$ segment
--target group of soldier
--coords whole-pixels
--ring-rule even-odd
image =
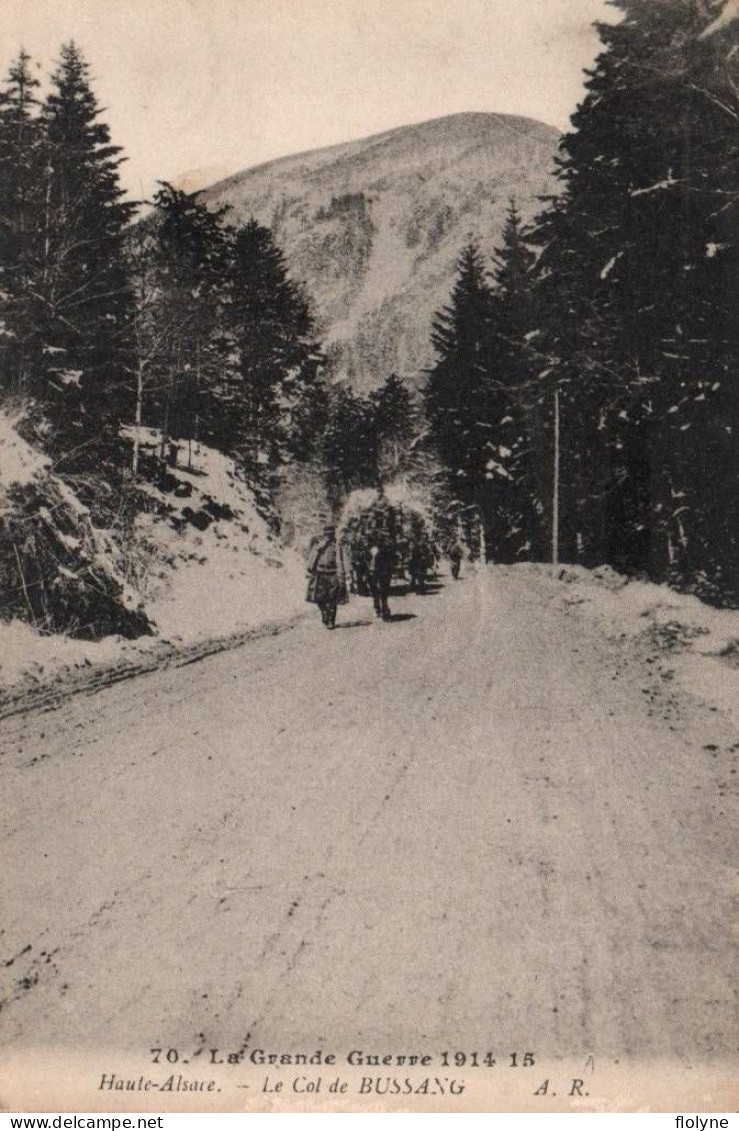
[[[320,535],[312,544],[307,565],[308,581],[307,600],[318,605],[323,623],[327,629],[335,628],[338,605],[348,602],[349,592],[372,597],[375,616],[382,621],[392,620],[388,600],[394,576],[407,577],[411,591],[425,593],[429,575],[439,564],[441,557],[439,549],[424,531],[418,531],[411,541],[406,542],[381,524],[370,526],[348,523],[338,541],[335,525],[325,524]],[[445,548],[454,579],[459,578],[462,552],[458,542],[453,541]]]

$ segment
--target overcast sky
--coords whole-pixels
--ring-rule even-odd
[[[130,158],[121,172],[126,186],[138,198],[150,193],[156,178],[178,180],[188,173],[198,185],[278,156],[370,135],[388,128],[461,111],[493,111],[523,114],[564,128],[582,92],[582,70],[592,63],[599,44],[591,22],[610,15],[604,0],[16,0],[3,0],[1,32],[5,65],[23,44],[47,74],[62,42],[74,37],[91,63],[94,86],[115,140]]]

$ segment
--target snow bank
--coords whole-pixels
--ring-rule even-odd
[[[20,416],[0,412],[0,514],[7,505],[8,490],[13,486],[19,487],[26,486],[35,478],[47,472],[51,466],[50,461],[21,438],[16,429]]]
[[[17,420],[0,413],[0,532],[11,549],[18,546],[26,579],[44,547],[55,549],[55,575],[50,581],[44,560],[45,586],[66,586],[75,595],[84,581],[107,583],[122,611],[135,610],[145,629],[147,620],[153,635],[126,639],[114,628],[102,640],[81,640],[48,630],[25,606],[12,607],[5,591],[0,633],[0,699],[12,688],[14,694],[83,675],[86,671],[151,664],[155,655],[171,656],[172,650],[246,633],[275,622],[288,620],[305,611],[305,568],[302,556],[280,545],[265,507],[258,506],[256,493],[236,471],[233,461],[204,445],[193,445],[189,466],[170,469],[157,486],[142,479],[136,486],[150,506],[135,517],[131,539],[122,547],[107,531],[94,528],[84,507],[69,486],[55,476],[49,460],[24,441],[16,430]],[[157,435],[143,429],[142,459],[156,447]]]
[[[252,488],[238,474],[231,459],[200,443],[192,446],[191,465],[169,469],[170,483],[166,492],[152,485],[143,486],[153,505],[151,512],[138,516],[135,527],[138,543],[148,562],[142,585],[145,611],[164,639],[189,641],[235,631],[294,615],[305,609],[305,565],[299,554],[282,546],[263,514],[258,510]]]
[[[715,609],[694,596],[677,592],[667,586],[628,578],[606,565],[590,571],[580,566],[567,565],[554,570],[552,566],[526,563],[497,569],[509,569],[535,586],[543,598],[588,621],[610,638],[625,642],[639,642],[655,652],[670,653],[676,680],[688,691],[714,704],[734,719],[739,729],[739,610]]]
[[[40,682],[49,674],[64,669],[71,669],[91,663],[93,659],[114,659],[119,637],[110,637],[104,642],[97,643],[73,640],[55,635],[41,635],[28,624],[16,620],[8,623],[0,623],[0,685],[5,687],[17,684],[24,678],[31,683]]]
[[[141,600],[117,570],[111,541],[105,533],[92,527],[87,510],[66,484],[55,475],[51,461],[22,438],[17,429],[22,415],[0,412],[0,545],[11,566],[20,571],[20,595],[14,574],[6,566],[1,569],[0,609],[7,618],[16,617],[22,596],[24,602],[21,612],[29,617],[42,612],[36,606],[41,573],[56,601],[63,601],[65,588],[69,601],[89,582],[109,589],[112,601],[136,614]],[[0,619],[0,688],[38,685],[56,674],[112,661],[127,642],[117,634],[98,642],[81,640],[44,630],[38,618],[35,625],[21,619]],[[54,568],[42,571],[41,561],[50,554],[53,558]]]
[[[93,638],[116,632],[131,637],[147,632],[147,624],[139,597],[119,568],[115,547],[110,536],[93,525],[89,510],[59,476],[48,459],[22,438],[17,428],[20,418],[0,411],[0,611],[6,623],[14,618],[31,624],[40,633],[68,632],[73,636]]]
[[[578,566],[566,565],[557,569],[541,564],[521,564],[511,568],[519,572],[525,572],[545,582],[551,582],[553,599],[559,600],[564,607],[582,606],[591,620],[595,619],[608,637],[624,639],[648,634],[671,650],[687,650],[707,656],[723,656],[739,649],[739,610],[715,609],[692,595],[679,593],[667,586],[629,578],[606,565],[590,570]]]

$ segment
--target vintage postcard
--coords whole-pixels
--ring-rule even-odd
[[[737,1106],[737,846],[739,727],[739,6],[735,0],[42,0],[4,0],[0,92],[0,745],[3,857],[0,936],[0,1108],[20,1112],[456,1111],[461,1112],[732,1112]]]

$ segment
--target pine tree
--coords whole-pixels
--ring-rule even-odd
[[[42,346],[46,360],[44,396],[51,402],[58,440],[68,449],[71,443],[81,447],[99,440],[106,430],[113,434],[130,398],[131,324],[132,298],[125,257],[125,228],[134,211],[134,205],[124,202],[119,180],[120,148],[111,144],[108,126],[99,120],[100,111],[89,83],[89,69],[74,42],[62,47],[59,67],[52,77],[52,88],[41,113],[46,151],[41,289],[43,305]]]
[[[163,457],[170,437],[205,440],[253,470],[266,463],[272,468],[287,458],[308,458],[328,414],[321,409],[322,391],[317,386],[314,404],[311,395],[321,357],[309,305],[300,287],[290,281],[282,254],[268,230],[252,221],[237,229],[225,223],[228,208],[211,212],[196,193],[188,194],[162,181],[154,199],[155,215],[141,225],[130,251],[137,261],[136,280],[139,293],[137,329],[139,340],[137,419],[142,417],[141,399],[146,393],[149,416],[161,430],[161,453]],[[158,395],[151,395],[152,387],[158,386]]]
[[[486,456],[486,477],[489,488],[489,501],[486,506],[489,552],[496,560],[513,561],[535,555],[541,546],[541,528],[535,508],[536,488],[531,465],[532,438],[530,434],[532,383],[540,357],[532,341],[538,336],[534,324],[533,285],[534,254],[526,241],[521,218],[515,200],[511,200],[500,246],[496,249],[492,276],[490,361],[487,378],[488,390]]]
[[[227,331],[230,343],[230,362],[222,394],[223,400],[238,405],[238,410],[222,420],[228,444],[254,465],[262,457],[274,466],[285,458],[289,444],[292,414],[314,380],[321,357],[309,304],[302,290],[289,276],[284,257],[268,228],[251,220],[233,232],[229,273],[229,300],[226,312]]]
[[[327,422],[320,441],[319,450],[328,496],[332,506],[337,507],[345,496],[354,489],[377,485],[377,451],[373,409],[368,400],[356,394],[347,385],[337,384],[330,387]]]
[[[439,358],[430,370],[424,393],[424,400],[430,435],[447,472],[450,490],[464,505],[475,506],[485,501],[485,449],[489,411],[489,386],[487,378],[490,364],[491,293],[481,256],[475,244],[470,244],[463,251],[458,262],[458,273],[452,292],[450,305],[438,314],[432,326],[432,342]]]
[[[508,339],[511,348],[508,384],[516,386],[528,377],[530,367],[524,362],[524,371],[520,372],[521,361],[525,356],[524,338],[530,332],[533,313],[532,276],[536,257],[526,241],[521,217],[515,199],[511,198],[502,236],[502,245],[496,250],[492,275],[495,287],[496,323],[500,328],[497,332],[497,351],[501,350]]]
[[[739,269],[735,174],[739,145],[737,83],[739,32],[735,22],[710,30],[723,6],[720,0],[613,0],[623,21],[598,28],[605,47],[588,78],[587,95],[562,143],[560,169],[565,192],[542,219],[537,238],[542,247],[538,301],[547,325],[546,348],[557,357],[556,378],[563,390],[563,478],[566,486],[564,538],[568,555],[583,549],[585,561],[607,556],[628,568],[648,566],[655,577],[674,576],[684,581],[704,570],[737,560],[737,532],[732,507],[719,514],[710,502],[727,482],[737,487],[732,421],[736,416],[737,325],[731,308]]]
[[[37,392],[38,362],[38,294],[41,257],[42,193],[44,156],[36,93],[40,83],[32,76],[29,55],[22,50],[11,68],[4,90],[0,94],[0,319],[0,386],[8,393],[29,395]]]
[[[299,389],[290,409],[287,444],[287,459],[306,464],[313,463],[317,468],[321,462],[322,440],[329,422],[332,399],[332,388],[319,366],[313,380]]]
[[[372,411],[374,432],[376,437],[378,475],[381,481],[390,481],[407,467],[410,443],[416,429],[414,405],[410,391],[395,374],[391,374],[380,387],[371,393],[369,399]]]
[[[153,307],[153,318],[148,318],[148,351],[159,374],[159,395],[153,406],[161,433],[161,453],[164,457],[169,439],[222,439],[216,404],[222,396],[223,374],[227,366],[228,343],[223,323],[227,297],[227,277],[230,260],[230,232],[222,223],[228,209],[211,212],[196,193],[189,194],[162,181],[154,199],[152,266],[149,288],[142,288],[142,300]],[[228,411],[235,417],[239,406],[227,404]]]

